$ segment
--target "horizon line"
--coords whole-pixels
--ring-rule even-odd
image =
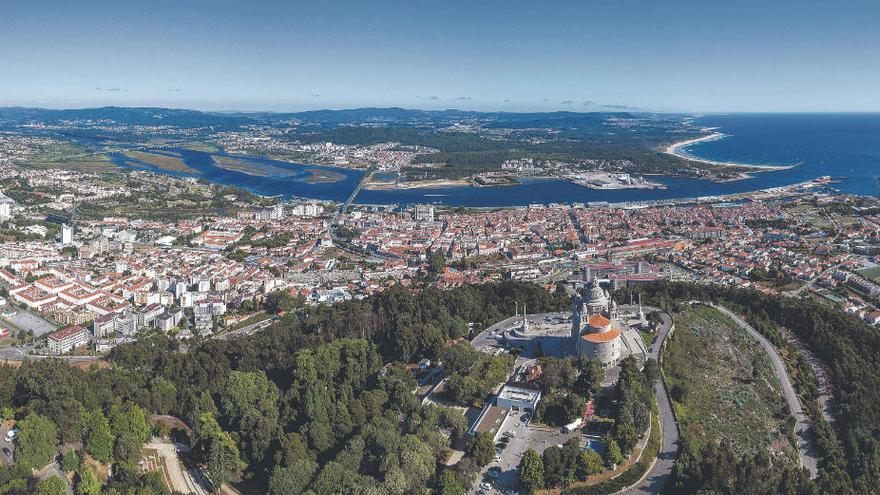
[[[228,114],[232,113],[247,114],[291,114],[317,112],[338,112],[358,110],[397,110],[427,112],[455,112],[481,114],[526,114],[533,113],[560,114],[564,113],[575,114],[616,113],[674,115],[684,115],[698,117],[711,115],[786,114],[840,115],[844,114],[861,115],[880,114],[880,110],[721,110],[715,111],[655,110],[636,108],[620,108],[597,106],[596,109],[581,111],[566,109],[528,110],[471,110],[454,107],[431,109],[393,105],[381,106],[324,107],[309,109],[285,110],[267,110],[257,109],[245,110],[230,108],[219,110],[211,110],[182,106],[111,104],[90,106],[35,106],[19,104],[0,104],[0,109],[19,109],[56,111],[71,110],[93,110],[109,108],[130,109],[157,109],[191,111],[206,114]]]

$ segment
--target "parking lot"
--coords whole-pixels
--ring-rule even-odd
[[[48,333],[54,332],[57,328],[54,324],[28,311],[7,305],[0,308],[0,320],[19,329],[27,330],[31,330],[36,338]]]
[[[523,414],[513,411],[501,426],[496,437],[496,444],[507,444],[496,456],[495,460],[484,469],[480,477],[472,488],[471,493],[484,493],[489,494],[508,493],[517,493],[516,489],[518,484],[518,466],[524,452],[530,448],[534,449],[540,454],[548,447],[563,444],[571,438],[580,436],[580,432],[562,433],[560,428],[537,427],[527,421],[523,421]],[[489,471],[496,467],[500,468],[500,472],[494,481],[488,475]],[[486,489],[480,487],[483,483],[487,483],[491,486]]]

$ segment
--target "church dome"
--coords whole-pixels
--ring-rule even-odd
[[[597,279],[593,279],[592,283],[589,289],[585,303],[590,306],[603,306],[607,305],[607,296],[604,290],[600,286]]]
[[[597,332],[605,332],[611,329],[611,321],[606,317],[600,314],[593,314],[588,318],[587,323],[590,328],[589,331],[594,333]]]

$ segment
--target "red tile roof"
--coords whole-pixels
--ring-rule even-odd
[[[87,330],[83,326],[74,325],[57,331],[49,335],[48,338],[55,340],[62,340],[66,338],[76,334]]]
[[[620,336],[621,331],[616,327],[607,332],[595,333],[587,333],[582,335],[581,338],[584,340],[595,343],[601,343],[608,342]]]
[[[610,320],[604,316],[600,314],[594,314],[589,316],[588,321],[589,326],[596,328],[603,328],[610,324]]]

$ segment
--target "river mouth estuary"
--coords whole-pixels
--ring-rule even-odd
[[[835,189],[845,193],[872,195],[877,193],[875,176],[880,174],[880,114],[738,114],[700,117],[694,123],[724,133],[724,138],[694,142],[681,148],[688,156],[709,161],[774,166],[780,168],[756,171],[747,179],[720,183],[696,178],[650,176],[650,181],[662,184],[665,188],[604,190],[586,188],[563,179],[522,178],[515,184],[502,187],[477,187],[461,184],[399,189],[362,189],[354,200],[358,204],[403,205],[421,203],[469,207],[508,207],[532,204],[601,202],[620,203],[680,199],[736,194],[797,184],[825,176],[833,177]],[[363,177],[363,170],[328,166],[299,164],[264,158],[172,148],[155,151],[163,159],[145,159],[144,155],[110,153],[115,165],[182,177],[197,177],[219,184],[242,187],[258,195],[307,198],[343,202],[351,195]]]

